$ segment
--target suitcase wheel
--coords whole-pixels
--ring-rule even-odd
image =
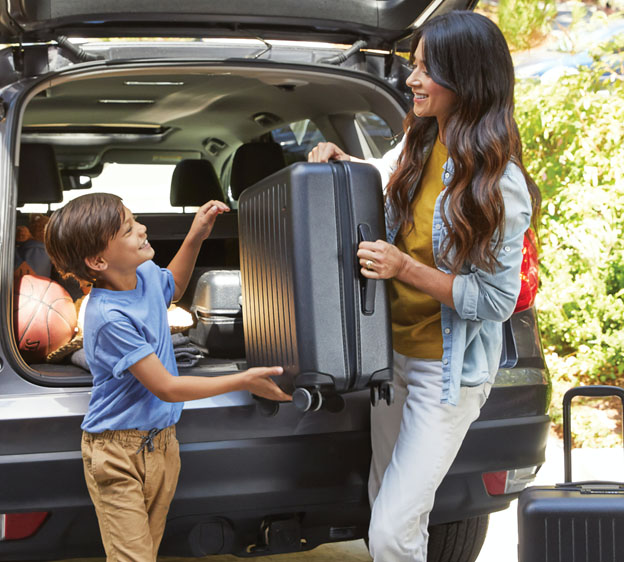
[[[298,409],[304,412],[311,411],[318,411],[321,407],[323,403],[323,398],[320,390],[316,388],[309,390],[305,388],[297,388],[292,395],[293,402]]]
[[[386,405],[391,405],[394,401],[394,388],[391,382],[386,381],[381,383],[374,385],[370,387],[370,398],[372,406],[377,406],[382,399],[388,404]]]
[[[380,400],[380,389],[379,385],[374,385],[370,387],[370,399],[372,406],[377,406]]]
[[[380,398],[386,402],[389,407],[394,401],[395,394],[393,384],[390,382],[385,382],[380,384]]]
[[[341,412],[345,407],[345,400],[342,395],[335,393],[323,396],[323,409],[327,410],[328,412],[335,413]]]

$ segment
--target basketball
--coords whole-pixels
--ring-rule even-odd
[[[77,324],[77,317],[75,307],[72,299],[67,291],[57,283],[48,278],[34,275],[24,275],[15,289],[13,310],[14,314],[14,328],[18,346],[24,359],[29,362],[43,361],[47,355],[66,344],[73,338]]]

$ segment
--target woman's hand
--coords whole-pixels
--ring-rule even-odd
[[[293,398],[281,390],[278,386],[270,377],[280,375],[284,372],[281,367],[254,367],[240,374],[245,377],[245,388],[255,395],[275,401],[289,401]]]
[[[397,277],[404,267],[409,257],[395,246],[386,242],[381,240],[373,242],[365,241],[360,243],[357,254],[361,267],[361,272],[363,276],[373,279],[386,279]]]
[[[455,274],[448,274],[434,267],[428,266],[402,252],[395,246],[381,240],[373,242],[361,242],[357,254],[361,267],[362,276],[372,279],[383,279],[396,278],[397,280],[412,286],[451,308],[455,307],[453,297],[453,283],[455,278]]]
[[[333,143],[329,142],[321,142],[308,153],[308,162],[327,162],[330,160],[340,160],[351,161],[352,157],[343,151],[343,150]]]

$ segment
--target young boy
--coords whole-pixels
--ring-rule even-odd
[[[53,213],[45,233],[45,243],[52,262],[62,275],[93,283],[84,319],[84,348],[93,379],[92,395],[83,424],[82,453],[86,483],[96,511],[108,561],[155,561],[164,529],[168,510],[176,487],[180,464],[175,428],[185,401],[243,389],[273,400],[291,400],[269,377],[283,373],[281,367],[254,368],[237,374],[211,378],[178,375],[167,319],[167,306],[184,294],[202,243],[209,236],[217,215],[230,210],[223,202],[211,201],[200,208],[181,247],[166,269],[159,268],[152,260],[154,252],[147,239],[145,227],[136,221],[119,197],[108,194],[89,194],[77,198]]]

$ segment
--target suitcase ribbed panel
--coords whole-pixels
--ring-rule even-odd
[[[584,517],[580,513],[578,517],[545,517],[544,522],[544,534],[545,538],[543,558],[533,559],[547,562],[622,562],[624,558],[624,521],[611,518]]]
[[[254,194],[249,200],[253,202],[243,217],[239,216],[240,237],[246,241],[241,246],[242,295],[245,306],[244,322],[246,355],[250,365],[281,365],[286,370],[294,368],[298,364],[296,331],[293,302],[294,296],[291,261],[287,245],[288,240],[286,218],[281,210],[285,205],[286,194],[284,185],[277,184]]]
[[[620,493],[581,492],[581,488],[575,489],[553,487],[531,487],[524,490],[520,496],[518,506],[519,562],[624,562],[624,496]]]

